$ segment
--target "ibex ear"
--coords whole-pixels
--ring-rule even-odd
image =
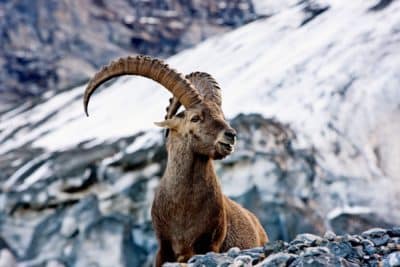
[[[179,123],[179,121],[175,118],[170,118],[172,119],[168,119],[161,122],[154,122],[155,125],[163,128],[172,129],[178,129]]]

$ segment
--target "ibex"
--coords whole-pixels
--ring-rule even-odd
[[[225,119],[221,107],[221,96],[219,86],[209,74],[198,72],[193,73],[185,77],[159,60],[143,56],[122,58],[101,69],[88,84],[84,96],[84,106],[86,114],[90,96],[101,84],[110,79],[122,75],[140,75],[157,81],[172,93],[173,97],[170,101],[165,120],[155,124],[166,129],[168,133],[166,145],[168,154],[166,170],[156,191],[151,212],[153,226],[158,240],[159,248],[154,265],[158,267],[165,262],[185,262],[195,254],[203,254],[210,251],[223,252],[232,247],[247,248],[263,245],[268,238],[258,219],[252,213],[230,199],[223,194],[213,164],[213,160],[224,158],[233,152],[236,137],[236,133]],[[176,114],[181,104],[186,110]]]

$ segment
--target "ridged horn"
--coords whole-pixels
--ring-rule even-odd
[[[214,78],[210,74],[203,72],[194,72],[186,75],[186,79],[188,79],[191,83],[198,91],[200,93],[204,100],[212,101],[220,107],[221,107],[222,103],[221,90],[218,84]],[[168,119],[175,115],[181,105],[179,101],[175,96],[169,100],[170,103],[166,109],[167,113],[165,118]]]
[[[169,119],[173,117],[176,113],[180,107],[181,105],[181,104],[177,98],[173,97],[168,101],[170,102],[166,109],[167,114],[165,115],[165,119]]]
[[[216,81],[210,74],[203,72],[194,72],[187,75],[186,74],[186,79],[188,79],[199,92],[205,100],[214,102],[216,104],[221,108],[222,102],[221,89]]]
[[[91,96],[98,87],[103,83],[115,77],[126,75],[137,75],[149,78],[161,84],[173,94],[186,109],[194,106],[202,102],[202,98],[199,93],[191,83],[181,74],[164,63],[160,60],[145,56],[137,56],[135,57],[128,57],[119,59],[102,68],[90,81],[84,93],[84,109],[87,116],[88,116],[88,104]]]

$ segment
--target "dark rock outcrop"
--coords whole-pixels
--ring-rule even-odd
[[[136,0],[132,1],[120,0],[109,2],[101,0],[63,1],[24,0],[22,1],[0,1],[0,66],[3,70],[0,74],[0,94],[1,104],[19,102],[42,94],[47,91],[64,90],[85,82],[96,69],[118,56],[139,53],[165,57],[199,42],[212,35],[223,32],[244,24],[257,18],[251,0],[219,1],[210,0],[204,1],[169,1],[165,0],[149,1]]]

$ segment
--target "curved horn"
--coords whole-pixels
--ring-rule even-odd
[[[221,107],[222,101],[221,93],[221,89],[216,81],[210,74],[203,72],[194,72],[187,75],[186,74],[186,79],[187,79],[192,83],[194,87],[198,90],[205,100],[211,101],[218,105],[220,107]]]
[[[182,105],[176,97],[173,97],[169,99],[169,104],[166,109],[167,114],[165,115],[165,119],[169,119],[173,117],[176,113],[180,107]]]
[[[171,97],[169,100],[169,104],[166,109],[167,114],[165,116],[165,120],[172,118],[174,116],[181,106],[181,104],[177,98],[175,97]],[[165,133],[165,137],[168,137],[169,133],[169,129],[166,129]]]
[[[218,84],[214,78],[210,74],[203,72],[194,72],[186,76],[186,80],[187,78],[197,90],[198,90],[205,100],[214,101],[212,102],[216,103],[220,108],[222,103],[221,90]],[[168,119],[175,115],[181,105],[181,104],[176,97],[172,97],[169,101],[170,102],[166,109],[167,113],[164,119]]]
[[[88,104],[91,96],[98,87],[103,83],[115,77],[123,75],[138,75],[146,77],[158,82],[171,92],[185,108],[190,108],[202,102],[202,98],[191,83],[179,73],[161,61],[147,56],[138,56],[134,57],[121,58],[102,68],[90,81],[84,93],[84,107],[86,115],[88,115]]]

